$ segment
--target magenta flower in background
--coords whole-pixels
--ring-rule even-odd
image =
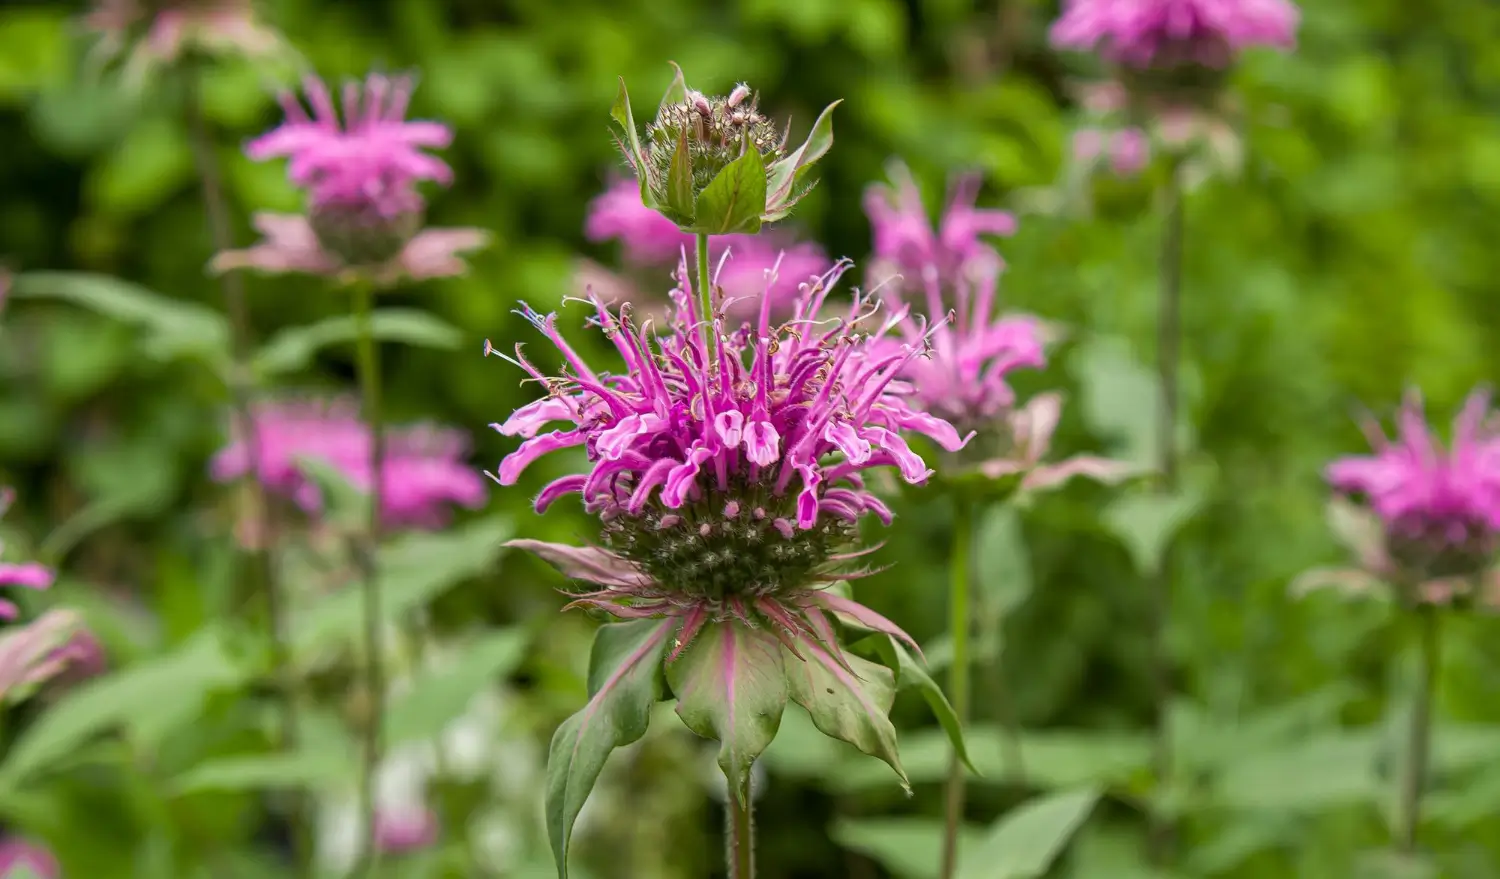
[[[872,225],[874,257],[884,265],[883,275],[900,271],[911,284],[922,284],[922,273],[936,267],[941,277],[952,278],[972,267],[999,261],[998,253],[980,236],[1012,236],[1017,228],[1015,217],[1007,211],[977,208],[975,204],[981,180],[977,175],[962,175],[954,183],[938,227],[934,230],[923,204],[920,191],[906,167],[897,165],[891,169],[892,186],[876,185],[867,190],[864,200],[865,211]]]
[[[0,879],[9,879],[26,875],[33,875],[38,879],[61,879],[61,868],[56,858],[49,849],[39,844],[16,837],[8,837],[0,840]]]
[[[0,704],[26,698],[36,686],[65,673],[87,657],[75,639],[82,630],[81,620],[73,611],[53,608],[27,624],[0,629]]]
[[[99,36],[99,42],[93,49],[93,57],[101,62],[128,52],[125,68],[127,78],[137,79],[155,65],[174,63],[193,49],[211,53],[229,52],[249,55],[267,55],[284,47],[277,34],[258,20],[252,0],[96,0],[84,20],[84,27]]]
[[[1500,437],[1494,429],[1488,392],[1475,391],[1454,421],[1452,441],[1445,449],[1426,423],[1419,394],[1410,392],[1397,417],[1397,438],[1389,440],[1376,425],[1366,423],[1374,455],[1340,458],[1327,467],[1326,477],[1336,491],[1360,501],[1379,518],[1384,541],[1379,553],[1361,560],[1402,581],[1418,582],[1441,578],[1474,576],[1488,567],[1495,553],[1500,532]]]
[[[11,563],[0,562],[0,586],[16,586],[39,590],[50,588],[55,578],[55,574],[50,568],[35,562]],[[12,620],[18,615],[18,608],[13,602],[0,598],[0,620]],[[14,501],[14,491],[7,487],[0,489],[0,516],[4,515]],[[0,551],[3,551],[3,543],[0,543]]]
[[[1293,49],[1300,13],[1290,0],[1064,0],[1063,15],[1051,26],[1051,42],[1059,48],[1099,52],[1106,60],[1131,67],[1159,69],[1193,65],[1210,68],[1226,68],[1243,50],[1259,46]]]
[[[1144,170],[1149,163],[1150,157],[1149,140],[1143,131],[1133,126],[1116,130],[1097,128],[1084,128],[1075,132],[1072,143],[1073,154],[1076,160],[1090,166],[1104,159],[1114,174],[1121,177],[1132,177]]]
[[[301,400],[261,403],[254,417],[259,432],[259,461],[249,461],[249,445],[236,438],[213,459],[211,469],[215,480],[228,481],[252,474],[270,491],[291,500],[311,514],[322,510],[322,500],[317,484],[304,473],[299,460],[314,459],[335,468],[354,488],[367,492],[372,484],[370,465],[372,436],[353,401],[342,398],[329,400]],[[451,506],[480,507],[485,501],[484,481],[462,461],[468,451],[467,439],[459,432],[420,424],[388,430],[383,475],[383,517],[391,527],[438,528],[447,523]]]
[[[284,124],[247,144],[246,154],[255,161],[287,157],[289,179],[307,192],[309,203],[307,217],[259,214],[255,222],[267,239],[253,248],[219,255],[214,262],[215,269],[252,268],[274,273],[293,272],[332,275],[351,269],[372,274],[378,282],[390,283],[402,276],[418,278],[457,274],[464,268],[456,254],[483,245],[486,236],[479,229],[422,230],[426,204],[416,185],[427,180],[446,185],[453,179],[448,165],[425,150],[448,146],[453,132],[442,123],[404,119],[413,88],[410,78],[370,75],[364,83],[347,83],[341,93],[341,113],[324,83],[310,76],[304,85],[311,116],[293,95],[283,94]]]
[[[614,240],[620,241],[625,260],[637,264],[675,266],[685,248],[690,254],[695,246],[695,236],[681,231],[675,223],[642,202],[638,182],[632,178],[614,180],[590,205],[585,225],[585,234],[588,240],[598,243]]]

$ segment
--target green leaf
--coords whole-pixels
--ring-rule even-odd
[[[674,77],[664,94],[658,109],[675,104],[679,104],[686,101],[687,90],[683,71],[675,61],[668,61],[674,71]]]
[[[358,323],[353,316],[341,315],[304,326],[285,329],[273,336],[256,354],[253,363],[255,371],[262,377],[270,378],[295,372],[309,367],[318,351],[331,345],[356,342],[359,331]],[[371,318],[370,330],[377,340],[399,342],[418,347],[454,350],[461,344],[462,335],[458,329],[425,312],[413,309],[386,308],[375,311]]]
[[[70,303],[110,318],[134,325],[147,331],[146,353],[156,359],[165,361],[184,356],[196,356],[220,366],[227,363],[230,337],[227,320],[217,312],[196,304],[174,300],[127,281],[103,275],[69,272],[27,272],[15,276],[11,292],[17,298],[52,299]]]
[[[1203,495],[1195,491],[1183,491],[1175,495],[1135,494],[1120,498],[1109,505],[1102,518],[1109,531],[1121,540],[1129,551],[1138,569],[1143,575],[1152,576],[1159,572],[1167,548],[1174,535],[1203,505]]]
[[[382,611],[387,619],[397,619],[459,582],[482,573],[491,567],[510,531],[509,519],[495,515],[440,533],[420,533],[408,534],[382,547],[378,557],[382,594]],[[359,588],[349,588],[328,596],[300,615],[292,628],[291,639],[293,652],[300,655],[326,644],[348,641],[358,635],[362,626],[362,594]]]
[[[1308,813],[1336,807],[1368,802],[1380,796],[1383,789],[1377,767],[1378,740],[1373,730],[1348,730],[1310,737],[1272,751],[1248,755],[1227,767],[1215,784],[1214,797],[1217,804],[1236,809]]]
[[[70,693],[26,731],[0,767],[0,788],[12,786],[71,754],[93,736],[117,726],[125,726],[139,739],[152,739],[195,715],[209,694],[242,683],[254,670],[231,656],[218,630],[208,629],[198,634],[173,652],[90,681]]]
[[[711,235],[734,234],[754,234],[760,230],[761,218],[767,207],[766,194],[767,183],[763,157],[757,149],[748,146],[743,154],[721,170],[699,195],[697,200],[694,231]]]
[[[1022,536],[1020,517],[1012,504],[995,503],[988,506],[981,515],[977,524],[975,547],[975,585],[987,604],[987,615],[993,623],[1001,621],[1029,598],[1032,588],[1032,576],[1028,551]]]
[[[312,789],[317,790],[336,790],[347,786],[359,773],[353,749],[324,749],[305,749],[290,753],[257,754],[220,758],[203,763],[177,776],[172,783],[173,792],[181,794],[209,791],[280,790]]]
[[[924,818],[867,818],[863,819],[843,819],[836,821],[831,829],[831,837],[840,846],[865,855],[880,863],[894,876],[910,879],[936,879],[941,864],[944,824],[940,819]],[[965,825],[959,832],[959,850],[971,849],[981,839],[981,831]]]
[[[641,181],[643,195],[647,194],[645,183],[648,173],[648,161],[642,148],[634,119],[624,78],[620,76],[617,97],[611,109],[611,116],[624,130],[630,150],[631,157],[636,166],[637,173]],[[655,207],[648,202],[646,206]]]
[[[369,521],[370,499],[368,494],[351,484],[346,475],[340,468],[322,459],[298,455],[295,460],[298,470],[314,483],[318,489],[325,521],[355,531]]]
[[[598,630],[591,655],[589,674],[590,701],[558,728],[552,739],[547,763],[546,820],[559,879],[567,879],[571,829],[612,750],[638,741],[646,732],[652,706],[664,697],[661,665],[670,636],[679,621],[669,618],[665,620],[644,620],[604,625]]]
[[[96,499],[71,516],[49,534],[39,548],[39,555],[50,560],[60,560],[83,540],[93,533],[135,513],[150,509],[157,497],[151,486],[137,486],[131,490],[119,491]]]
[[[828,152],[833,142],[832,115],[835,108],[841,103],[841,98],[828,105],[817,118],[806,140],[797,150],[774,165],[771,172],[770,203],[777,206],[792,194],[793,187],[800,177],[799,172],[811,165]]]
[[[751,766],[776,737],[788,698],[787,681],[780,644],[775,637],[763,629],[752,629],[733,621],[707,625],[680,657],[666,667],[667,678],[678,699],[676,711],[688,728],[701,736],[721,741],[718,762],[726,777],[731,795],[737,798],[749,791]]]
[[[933,712],[956,753],[972,773],[980,774],[970,758],[961,722],[942,690],[926,670],[896,638],[887,635],[875,639],[876,646],[887,666],[896,673],[896,686],[898,690],[914,689],[921,695]]]
[[[1124,784],[1148,767],[1152,740],[1147,733],[1052,730],[1021,732],[1018,745],[1025,756],[1026,783],[1042,789],[1061,789],[1087,784]],[[905,734],[902,749],[903,764],[914,783],[940,783],[947,775],[953,748],[945,732],[928,728]],[[983,781],[1004,782],[1012,768],[1006,762],[1008,732],[994,725],[970,724],[964,731],[969,754]],[[832,768],[830,774],[835,787],[842,791],[857,791],[886,785],[885,768],[862,761]]]
[[[785,662],[789,692],[792,699],[807,710],[815,726],[825,735],[851,744],[866,754],[883,760],[896,772],[904,789],[910,792],[910,784],[899,757],[895,729],[887,715],[894,701],[894,673],[889,669],[852,654],[844,654],[853,674],[823,648],[804,637],[797,646],[806,660],[787,655]]]
[[[435,738],[456,718],[462,715],[476,695],[515,669],[525,655],[528,634],[523,629],[514,628],[491,632],[465,646],[460,656],[438,668],[431,669],[416,677],[406,693],[391,701],[385,715],[385,737],[390,746]]]
[[[1049,794],[1031,800],[1001,817],[991,828],[981,843],[960,857],[957,879],[1036,879],[1046,874],[1071,837],[1086,820],[1101,795],[1097,787]]]
[[[193,177],[192,155],[182,128],[170,117],[142,119],[105,157],[103,162],[95,167],[91,183],[94,200],[105,213],[130,216],[145,212],[157,207]]]
[[[674,150],[669,169],[667,184],[667,206],[677,218],[695,218],[695,198],[693,190],[693,181],[691,157],[688,145],[686,128],[679,132],[678,142]]]

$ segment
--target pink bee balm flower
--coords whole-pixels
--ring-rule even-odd
[[[50,850],[43,846],[17,837],[8,837],[0,841],[0,879],[18,879],[23,876],[38,879],[61,879],[61,869],[57,860]]]
[[[1410,393],[1397,418],[1398,434],[1392,442],[1374,425],[1366,424],[1375,455],[1337,459],[1327,468],[1327,480],[1339,492],[1361,499],[1382,521],[1386,555],[1401,579],[1419,581],[1438,577],[1471,575],[1486,568],[1496,549],[1500,526],[1500,438],[1485,424],[1491,413],[1488,393],[1474,392],[1455,420],[1451,445],[1445,450],[1425,422],[1420,396]]]
[[[291,500],[310,513],[320,512],[323,503],[317,484],[303,472],[302,459],[318,460],[336,469],[357,490],[368,491],[372,483],[370,468],[372,434],[358,415],[357,404],[347,399],[286,401],[262,404],[254,415],[259,435],[259,461],[249,461],[249,445],[236,439],[216,456],[210,466],[216,480],[229,481],[253,473],[267,489]],[[482,479],[462,462],[469,448],[463,434],[422,424],[388,430],[382,484],[383,518],[391,527],[438,528],[447,523],[450,505],[478,508],[486,500]]]
[[[1059,48],[1088,51],[1097,49],[1108,60],[1131,67],[1160,69],[1191,65],[1212,68],[1225,68],[1245,49],[1260,46],[1293,48],[1300,15],[1296,6],[1287,0],[1065,0],[1062,16],[1051,27],[1051,42]]]
[[[695,246],[695,236],[680,230],[675,223],[642,202],[638,182],[627,178],[614,181],[590,204],[585,226],[585,236],[592,242],[620,241],[626,259],[634,263],[675,265],[685,248],[690,254]]]
[[[11,563],[0,562],[0,586],[16,586],[39,590],[50,588],[55,578],[55,574],[51,569],[35,562]],[[14,603],[0,598],[0,620],[14,620],[20,611]],[[3,516],[14,501],[14,491],[9,488],[0,488],[0,516]],[[1,551],[4,544],[0,544]]]
[[[897,164],[892,170],[893,186],[876,185],[866,192],[864,203],[874,237],[874,256],[894,270],[905,274],[915,283],[929,267],[936,267],[943,277],[952,277],[974,265],[997,262],[1000,257],[980,236],[1009,236],[1015,233],[1017,225],[1013,214],[1002,210],[980,209],[975,206],[981,179],[976,175],[963,175],[955,181],[938,227],[935,231],[928,218],[918,187],[905,167]]]
[[[38,685],[61,674],[85,657],[72,640],[82,631],[80,618],[72,611],[53,608],[27,624],[0,629],[0,703],[23,699]]]
[[[1107,159],[1111,171],[1118,177],[1131,177],[1141,173],[1149,163],[1150,148],[1147,136],[1139,128],[1129,127],[1113,131],[1099,128],[1086,128],[1078,130],[1073,137],[1073,154],[1077,160],[1087,165],[1094,165],[1102,159]]]
[[[345,268],[376,271],[378,275],[424,277],[457,273],[463,269],[454,254],[483,244],[483,234],[475,230],[439,230],[420,234],[425,206],[416,184],[430,180],[446,185],[453,179],[449,166],[424,150],[448,146],[453,132],[442,123],[404,119],[413,87],[410,79],[370,75],[363,85],[348,82],[342,91],[342,116],[324,83],[311,77],[304,84],[312,115],[290,94],[281,97],[288,118],[281,126],[247,144],[246,154],[257,161],[286,156],[290,180],[309,192],[308,219],[264,214],[257,222],[268,242],[255,248],[219,258],[218,268],[251,267],[273,272],[298,271],[331,275]]]
[[[84,26],[101,38],[92,53],[97,60],[108,60],[128,51],[125,67],[127,79],[137,80],[156,65],[173,63],[193,50],[205,50],[211,53],[231,52],[249,55],[266,55],[283,47],[279,36],[258,21],[252,0],[97,0],[84,19]]]
[[[831,264],[821,248],[813,244],[799,244],[783,249],[763,236],[724,236],[733,239],[722,247],[711,246],[710,254],[718,253],[713,283],[721,298],[727,317],[734,320],[754,320],[760,309],[762,299],[768,300],[771,313],[778,317],[788,314],[795,305],[803,286],[814,281],[828,271]]]

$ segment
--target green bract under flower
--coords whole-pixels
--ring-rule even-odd
[[[681,69],[673,65],[677,73],[646,130],[644,145],[639,135],[623,78],[612,116],[623,131],[616,141],[640,183],[643,203],[670,219],[687,233],[717,235],[758,233],[762,224],[783,219],[814,184],[808,178],[812,165],[832,147],[832,104],[823,110],[804,144],[788,154],[789,131],[781,133],[758,109],[758,95],[742,83],[727,96],[711,97],[687,88]]]

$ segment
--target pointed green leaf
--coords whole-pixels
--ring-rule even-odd
[[[359,773],[351,741],[351,749],[307,748],[293,752],[230,756],[207,761],[177,776],[172,783],[174,793],[182,794],[205,791],[279,790],[334,790],[352,785]]]
[[[552,739],[547,763],[546,820],[559,878],[566,879],[572,827],[612,750],[638,741],[646,732],[652,706],[663,697],[661,666],[669,637],[678,623],[677,619],[635,621],[604,625],[598,630],[591,655],[589,675],[590,702],[559,726]]]
[[[896,686],[898,690],[911,688],[919,692],[932,710],[959,757],[968,768],[977,775],[981,774],[971,761],[965,741],[961,722],[941,689],[928,673],[909,651],[892,636],[885,635],[872,639],[886,665],[896,674]]]
[[[269,378],[300,370],[309,366],[320,349],[340,343],[353,343],[359,336],[359,323],[350,315],[339,315],[309,325],[289,328],[276,333],[255,355],[252,365],[259,376]],[[454,327],[425,312],[414,309],[388,308],[377,310],[371,315],[370,328],[376,340],[400,342],[414,346],[451,350],[458,348],[463,335]]]
[[[628,142],[632,159],[636,166],[638,176],[642,183],[642,190],[644,196],[648,167],[647,160],[641,145],[636,127],[624,78],[620,77],[617,98],[611,110],[611,116],[623,129]]]
[[[467,644],[458,655],[418,675],[410,687],[387,706],[385,713],[385,741],[389,747],[437,737],[469,708],[475,697],[502,677],[511,673],[524,657],[527,640],[527,631],[518,627],[489,632]]]
[[[731,621],[706,627],[679,658],[667,666],[667,678],[678,699],[676,711],[686,725],[698,735],[721,742],[718,762],[726,777],[731,795],[738,797],[748,790],[751,766],[776,736],[788,697],[786,677],[780,644],[772,634]]]
[[[1036,879],[1046,874],[1071,837],[1084,823],[1100,796],[1100,791],[1094,787],[1080,790],[1049,794],[1029,801],[998,819],[980,844],[960,857],[957,879]]]
[[[887,716],[894,700],[894,675],[891,670],[852,654],[844,655],[854,674],[843,668],[838,660],[809,638],[801,638],[797,646],[806,661],[790,655],[784,658],[790,697],[807,710],[815,726],[827,736],[852,744],[861,751],[884,761],[897,773],[905,790],[910,791],[910,785],[899,758],[895,728]]]
[[[697,200],[695,219],[695,231],[712,235],[733,234],[754,234],[760,230],[762,215],[766,208],[766,172],[762,155],[752,147],[722,170],[700,193]]]
[[[909,817],[885,818],[841,819],[833,824],[830,834],[835,842],[842,847],[862,854],[878,862],[899,879],[937,879],[942,856],[944,824],[941,819]],[[966,825],[959,828],[959,851],[968,850],[979,843],[983,830]]]
[[[676,74],[663,96],[659,108],[664,108],[670,105],[686,102],[687,91],[684,74],[679,65],[674,61],[668,61]]]
[[[794,185],[804,176],[800,172],[809,167],[829,151],[833,142],[832,115],[834,110],[842,101],[838,100],[827,106],[817,118],[806,140],[797,150],[774,165],[771,172],[770,194],[769,203],[778,207],[791,196]]]
[[[669,169],[667,184],[667,205],[677,219],[693,220],[695,213],[695,199],[693,188],[692,164],[686,129],[679,131],[678,142],[674,150]]]

